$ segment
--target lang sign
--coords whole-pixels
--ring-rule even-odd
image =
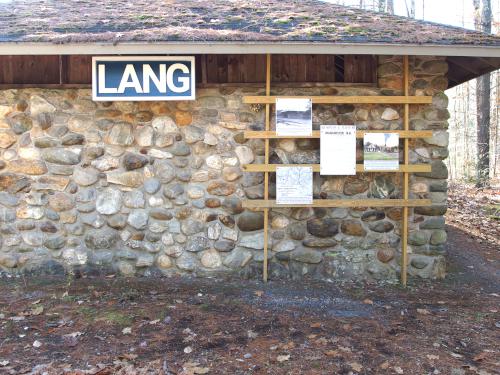
[[[124,56],[122,57],[92,57],[92,88],[94,101],[151,101],[174,100],[195,100],[195,57],[177,56],[167,56],[163,57],[157,56],[146,56],[132,57]]]

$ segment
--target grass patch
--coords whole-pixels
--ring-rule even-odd
[[[99,321],[103,321],[108,324],[116,325],[124,327],[129,326],[132,324],[132,318],[128,315],[119,312],[113,311],[106,311],[108,312],[104,312],[95,320]]]

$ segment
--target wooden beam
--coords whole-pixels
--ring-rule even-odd
[[[408,231],[409,211],[407,206],[403,208],[403,212],[401,234],[402,249],[401,268],[401,282],[405,287],[407,284],[408,246]],[[404,81],[403,84],[405,96],[409,96],[410,79],[409,62],[409,57],[404,55],[403,60]],[[403,175],[403,199],[408,201],[409,195],[409,173],[405,172]],[[409,104],[404,104],[404,130],[408,131],[410,122],[409,117],[410,110],[409,108]],[[406,167],[409,163],[409,139],[404,139],[404,164]]]
[[[276,167],[312,167],[314,172],[320,172],[320,164],[247,164],[242,166],[245,172],[257,172],[272,173],[276,172]],[[361,173],[392,173],[390,172],[397,173],[405,172],[408,173],[426,173],[432,171],[432,166],[429,164],[417,164],[409,165],[401,164],[399,170],[388,170],[366,171],[364,169],[364,164],[356,164],[356,172]]]
[[[421,138],[428,138],[433,136],[433,130],[422,130],[418,131],[406,130],[358,130],[356,133],[356,138],[361,139],[368,133],[394,133],[399,134],[399,137],[403,139],[408,138],[414,139]],[[311,136],[278,136],[275,131],[244,131],[244,137],[248,139],[288,139],[292,138],[297,139],[320,139],[320,131],[315,130],[317,131],[313,131]]]
[[[247,104],[275,104],[277,98],[311,98],[313,104],[432,104],[432,97],[428,96],[243,96],[243,102]]]
[[[263,213],[264,215],[264,246],[263,253],[264,251],[263,268],[263,279],[266,283],[268,279],[268,248],[269,226],[269,209],[265,208]],[[266,54],[266,95],[269,96],[270,94],[271,80],[271,54]],[[269,197],[269,175],[266,171],[264,178],[264,198],[267,200]],[[270,105],[266,104],[265,130],[268,131],[270,130]],[[270,143],[269,139],[265,139],[265,163],[268,164],[270,156]]]
[[[247,200],[243,201],[243,207],[255,209],[270,208],[297,207],[311,207],[316,208],[320,207],[331,208],[335,207],[344,208],[367,207],[414,207],[431,206],[432,204],[431,200],[427,199],[346,199],[324,199],[314,200],[312,204],[305,204],[289,205],[277,204],[275,200]]]

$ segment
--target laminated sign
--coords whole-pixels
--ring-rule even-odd
[[[364,136],[364,171],[376,171],[399,170],[399,135],[396,133],[366,133]]]
[[[312,204],[313,198],[313,179],[312,177],[313,173],[311,167],[276,167],[276,204]]]
[[[92,62],[92,92],[94,101],[148,101],[171,100],[195,100],[195,62],[194,57],[175,56],[127,57],[93,57]]]
[[[276,132],[278,136],[312,136],[312,100],[307,98],[276,98]]]
[[[322,125],[320,128],[320,175],[356,175],[356,125],[350,125],[346,126],[342,125]]]

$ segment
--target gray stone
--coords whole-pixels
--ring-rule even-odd
[[[232,241],[226,240],[219,240],[214,242],[214,248],[219,251],[222,252],[228,252],[234,249],[235,245],[236,244]]]
[[[369,183],[367,180],[359,178],[352,177],[348,177],[345,181],[343,190],[344,194],[350,196],[363,193],[363,192],[367,191],[369,187]]]
[[[375,221],[382,220],[385,218],[385,214],[384,211],[378,210],[369,210],[371,211],[364,212],[361,217],[362,221],[369,222]]]
[[[85,138],[82,134],[74,133],[71,132],[64,135],[61,140],[62,145],[67,146],[77,145],[81,145],[85,142]]]
[[[430,217],[420,224],[420,229],[444,229],[445,225],[445,218],[443,217]]]
[[[235,152],[241,165],[249,164],[253,162],[255,158],[252,149],[247,146],[238,146],[235,148]]]
[[[187,126],[183,128],[185,142],[189,144],[195,143],[204,139],[204,130],[196,126]]]
[[[448,177],[448,172],[447,168],[445,164],[442,160],[434,160],[431,164],[432,171],[430,172],[421,172],[415,173],[416,176],[425,177],[433,179],[441,179],[446,180]]]
[[[196,258],[193,254],[184,252],[176,260],[176,264],[179,269],[186,271],[193,271],[197,268],[198,264],[198,262]]]
[[[124,197],[123,202],[126,207],[133,208],[144,208],[145,206],[145,201],[144,194],[139,190],[132,190],[134,191],[127,192]]]
[[[65,236],[60,235],[58,236],[54,236],[46,238],[44,242],[44,246],[52,250],[56,250],[60,249],[64,247],[66,243],[66,239]]]
[[[342,233],[343,233],[350,236],[356,236],[363,237],[366,235],[366,231],[363,227],[361,223],[359,221],[350,219],[351,220],[346,220],[342,221],[341,227]]]
[[[128,146],[133,143],[134,139],[132,128],[131,124],[124,123],[120,123],[114,125],[109,133],[107,137],[107,142],[113,145]]]
[[[431,235],[430,242],[431,245],[440,245],[446,243],[447,239],[447,234],[445,230],[439,229],[441,230],[434,230]]]
[[[264,247],[264,236],[262,232],[260,232],[253,234],[244,236],[240,239],[239,246],[252,249],[258,250],[262,250]]]
[[[440,216],[445,214],[447,210],[447,206],[445,205],[432,205],[434,206],[417,207],[416,206],[414,210],[415,214],[430,216]]]
[[[174,184],[166,186],[165,186],[163,190],[163,194],[166,198],[171,199],[175,199],[183,195],[184,191],[184,187],[183,184],[177,183],[178,184]]]
[[[182,222],[181,229],[183,234],[187,235],[187,236],[199,233],[203,231],[205,227],[203,222],[196,220],[187,220]]]
[[[337,234],[339,229],[337,221],[333,219],[329,218],[324,218],[320,219],[311,219],[307,221],[307,231],[314,236],[322,238],[331,237]]]
[[[234,250],[224,259],[223,264],[228,267],[231,268],[240,268],[245,266],[252,258],[252,253],[248,250],[239,247]]]
[[[35,147],[40,148],[50,148],[55,147],[59,145],[59,141],[57,139],[50,137],[42,137],[34,139],[34,143]],[[7,146],[8,147],[3,147],[5,148],[9,147]]]
[[[318,248],[325,248],[334,247],[337,245],[337,241],[335,239],[331,238],[319,238],[311,237],[313,238],[308,238],[302,241],[302,244],[307,247]]]
[[[95,250],[100,249],[110,249],[115,245],[119,238],[117,232],[113,230],[109,229],[105,229],[101,230],[92,230],[88,231],[85,237],[85,242],[88,247]]]
[[[141,230],[146,228],[148,223],[149,217],[147,210],[139,209],[135,210],[132,210],[127,220],[128,224],[138,230]]]
[[[384,233],[389,232],[394,229],[394,225],[391,222],[387,221],[376,221],[378,222],[373,222],[369,224],[370,231],[371,230],[375,232],[382,233]]]
[[[93,184],[98,181],[98,172],[92,168],[74,168],[73,175],[73,181],[82,186],[89,186]]]
[[[123,165],[126,170],[133,170],[141,168],[148,164],[149,160],[148,158],[142,155],[134,153],[128,152],[123,156]]]
[[[125,228],[127,221],[127,216],[122,214],[117,214],[107,218],[107,223],[111,228],[119,230]]]
[[[182,142],[176,142],[173,147],[170,151],[173,155],[178,156],[186,156],[191,154],[191,152],[190,148],[186,143],[181,141]]]
[[[120,190],[111,189],[107,189],[101,192],[100,192],[97,198],[96,205],[96,209],[99,213],[107,215],[111,215],[119,212],[121,208],[122,202],[122,196]]]
[[[8,117],[8,122],[13,132],[19,135],[30,130],[33,126],[33,124],[31,118],[26,115],[22,113],[18,113]]]
[[[296,248],[296,244],[294,241],[290,240],[283,240],[274,245],[272,250],[276,252],[286,252],[294,250]]]
[[[154,165],[156,170],[156,175],[160,182],[165,184],[171,182],[176,176],[176,172],[174,167],[168,161],[164,160],[157,160]]]
[[[427,232],[421,231],[415,231],[410,233],[408,239],[408,243],[411,245],[417,246],[421,246],[427,244],[429,240],[429,235]]]
[[[171,220],[173,217],[172,213],[168,210],[164,208],[159,207],[157,208],[150,209],[149,214],[151,217],[157,220],[166,221]]]
[[[117,172],[107,173],[106,177],[108,182],[119,185],[136,188],[143,184],[144,176],[142,173],[134,171],[128,171],[126,172]]]
[[[288,234],[291,238],[296,240],[300,240],[304,239],[307,233],[305,225],[301,223],[292,223],[287,229]]]
[[[188,251],[193,252],[198,252],[210,248],[210,242],[208,238],[201,236],[195,236],[197,237],[192,237],[188,239],[185,249]]]
[[[79,163],[81,158],[79,154],[69,150],[62,148],[52,148],[50,149],[46,149],[42,151],[42,157],[45,161],[56,164],[65,165],[74,165]]]
[[[321,262],[323,258],[321,253],[318,251],[299,247],[289,253],[289,259],[292,260],[299,262],[304,263],[316,264]]]
[[[144,181],[144,188],[146,192],[150,194],[154,194],[160,189],[161,185],[159,180],[155,178],[149,178]]]

